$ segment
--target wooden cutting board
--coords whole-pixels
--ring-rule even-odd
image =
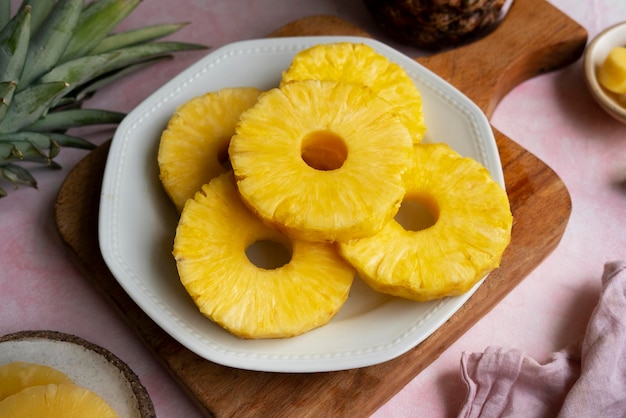
[[[108,270],[100,254],[97,237],[99,193],[109,144],[105,144],[89,154],[70,172],[59,193],[55,208],[58,230],[85,276],[117,309],[130,326],[208,416],[227,417],[327,417],[347,417],[368,416],[386,402],[491,309],[549,254],[560,241],[571,211],[569,194],[559,177],[540,160],[501,133],[494,129],[504,170],[506,185],[515,219],[511,243],[504,256],[500,268],[492,273],[480,288],[456,314],[424,342],[398,358],[375,366],[345,371],[304,374],[285,374],[248,371],[221,366],[202,359],[182,346],[157,326],[126,294]],[[540,73],[564,66],[580,57],[586,44],[586,31],[544,0],[516,0],[501,26],[487,37],[468,45],[417,60],[449,81],[472,99],[490,116],[500,99],[519,83]],[[349,23],[332,16],[315,16],[287,24],[268,36],[329,35],[368,35]]]

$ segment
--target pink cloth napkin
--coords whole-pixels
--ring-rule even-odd
[[[626,260],[605,263],[602,279],[602,291],[600,300],[591,317],[582,344],[553,354],[549,362],[540,364],[519,350],[496,347],[488,347],[484,353],[463,353],[461,360],[462,376],[468,388],[468,396],[458,416],[464,418],[488,417],[559,418],[589,417],[599,418],[626,417]]]

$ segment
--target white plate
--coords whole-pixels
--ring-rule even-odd
[[[53,331],[24,331],[0,337],[0,365],[17,361],[47,365],[60,371],[70,378],[74,383],[98,394],[115,410],[120,417],[137,418],[152,418],[156,416],[152,402],[146,390],[135,373],[119,358],[107,350],[76,336]]]
[[[412,59],[385,45],[371,39],[354,37],[297,37],[243,41],[217,49],[163,86],[129,114],[119,126],[110,149],[102,187],[99,224],[99,237],[102,254],[110,270],[132,299],[163,329],[190,350],[215,363],[243,369],[282,372],[319,372],[363,367],[387,361],[406,352],[424,340],[460,308],[479,285],[465,295],[427,303],[418,303],[377,294],[357,279],[348,300],[336,317],[327,325],[295,338],[271,340],[243,340],[231,335],[200,314],[180,283],[171,250],[178,217],[159,184],[156,158],[160,135],[177,106],[202,93],[227,87],[252,86],[266,90],[278,85],[282,74],[298,51],[317,44],[345,41],[366,43],[404,68],[422,92],[425,118],[428,130],[425,141],[446,142],[463,155],[472,157],[488,168],[496,181],[504,185],[501,163],[490,125],[481,110],[459,91]]]

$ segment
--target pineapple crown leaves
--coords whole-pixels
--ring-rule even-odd
[[[117,33],[111,33],[143,0],[23,0],[15,14],[11,17],[11,0],[0,0],[0,179],[18,185],[37,187],[36,179],[19,163],[34,162],[53,168],[61,168],[54,160],[63,146],[89,150],[96,147],[88,140],[65,134],[68,129],[88,125],[120,123],[125,114],[117,112],[93,109],[82,109],[83,102],[101,88],[132,73],[166,59],[171,59],[174,52],[206,49],[207,46],[183,42],[155,41],[173,34],[188,23],[159,24]],[[0,187],[0,198],[8,194]]]

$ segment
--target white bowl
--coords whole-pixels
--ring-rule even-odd
[[[481,110],[458,90],[411,58],[375,40],[355,37],[299,37],[252,40],[234,43],[215,50],[166,84],[130,113],[118,127],[110,149],[101,192],[99,227],[99,241],[104,260],[119,283],[139,306],[162,328],[190,350],[215,363],[245,369],[280,372],[320,372],[368,366],[397,357],[419,344],[453,315],[465,302],[479,285],[464,295],[426,303],[419,303],[387,296],[375,292],[357,279],[346,303],[329,324],[294,338],[267,340],[244,340],[231,335],[202,315],[180,283],[171,251],[178,218],[159,181],[156,157],[161,133],[177,107],[197,95],[226,87],[247,86],[268,89],[278,85],[282,71],[286,69],[297,52],[316,44],[346,41],[366,43],[404,68],[422,92],[424,115],[428,130],[425,141],[446,142],[458,152],[482,163],[497,182],[504,186],[504,178],[496,144],[489,122]]]
[[[586,83],[590,92],[598,104],[610,115],[617,120],[626,124],[626,95],[620,95],[610,92],[600,85],[597,79],[597,69],[604,61],[612,48],[618,46],[626,46],[626,21],[612,26],[599,33],[590,43],[587,47],[584,56],[584,70]]]

